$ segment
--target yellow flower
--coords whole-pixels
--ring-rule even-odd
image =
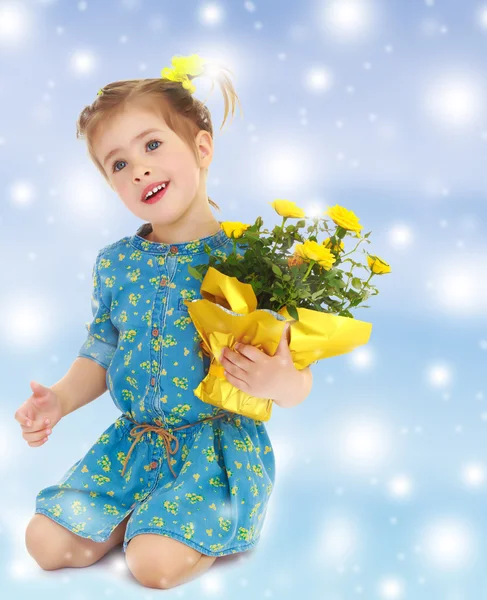
[[[330,248],[333,252],[337,253],[344,250],[344,243],[341,239],[339,244],[332,244],[331,241],[330,236],[323,241],[323,245],[327,248]]]
[[[191,94],[195,92],[196,88],[188,77],[189,74],[194,77],[202,74],[204,67],[206,61],[196,54],[185,57],[181,56],[181,57],[176,56],[172,57],[172,61],[173,68],[166,67],[162,69],[161,76],[172,81],[177,81],[181,82],[183,87],[189,90]]]
[[[328,271],[336,260],[336,258],[329,249],[324,247],[323,245],[311,240],[307,240],[302,244],[298,244],[295,249],[295,253],[304,259],[317,261],[319,265]]]
[[[374,274],[383,274],[391,272],[390,265],[377,256],[368,255],[367,258],[369,267]]]
[[[305,214],[294,202],[286,200],[281,199],[277,199],[271,203],[272,206],[279,215],[285,217],[297,218],[301,218],[305,217]]]
[[[233,237],[238,238],[242,236],[244,231],[250,227],[250,225],[239,222],[222,221],[221,226],[227,236],[231,238],[233,233]]]
[[[362,229],[362,225],[359,224],[359,219],[353,212],[346,209],[338,205],[333,206],[335,207],[330,207],[324,214],[328,214],[335,223],[344,229],[357,232],[359,238],[360,236],[360,230]]]

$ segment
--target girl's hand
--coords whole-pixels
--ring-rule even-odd
[[[302,377],[294,365],[289,347],[288,334],[289,324],[286,324],[275,355],[270,356],[254,346],[239,343],[234,346],[237,352],[225,347],[219,360],[225,369],[225,377],[232,385],[254,397],[269,398],[275,401],[286,396],[290,391],[298,386],[302,387],[301,383]]]
[[[17,410],[15,414],[15,418],[20,424],[23,438],[27,441],[29,446],[35,447],[43,445],[47,441],[52,429],[61,419],[63,415],[61,405],[58,397],[52,389],[41,385],[34,381],[30,383],[33,393]]]

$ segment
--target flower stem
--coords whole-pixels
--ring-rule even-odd
[[[274,258],[274,250],[277,243],[277,239],[275,239],[274,242],[273,246],[271,248],[272,258]],[[288,218],[283,216],[281,227],[281,232],[283,228],[286,220]]]
[[[309,265],[308,269],[302,281],[304,282],[307,278],[312,268],[312,267],[316,261],[312,260],[311,261]]]

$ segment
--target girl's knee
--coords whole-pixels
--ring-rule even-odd
[[[75,534],[43,514],[35,514],[27,526],[25,537],[26,546],[29,553],[43,570],[52,570],[67,567],[86,567],[97,561],[115,545],[118,540],[111,538],[104,542],[98,543]]]
[[[182,543],[168,537],[155,534],[140,534],[130,540],[126,550],[126,559],[129,569],[138,582],[146,587],[158,589],[169,589],[185,583],[194,577],[209,569],[215,558],[204,555]]]
[[[41,514],[35,514],[28,524],[25,534],[25,543],[27,550],[41,568],[45,570],[52,570],[64,567],[69,557],[70,548],[67,538],[60,530],[61,526],[54,522],[46,516]]]

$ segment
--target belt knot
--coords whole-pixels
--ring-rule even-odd
[[[153,425],[149,423],[139,423],[130,417],[123,415],[135,425],[131,429],[129,435],[135,438],[125,459],[123,469],[121,474],[123,477],[131,454],[134,448],[137,443],[145,433],[152,431],[162,436],[166,449],[166,456],[168,463],[168,465],[175,478],[177,477],[172,467],[170,460],[170,456],[175,454],[178,450],[179,446],[179,441],[177,437],[172,434],[169,430],[161,426]],[[226,416],[228,421],[231,419],[223,411],[214,415],[200,420],[177,428],[173,428],[172,431],[176,431],[191,427],[205,421],[223,417]],[[171,443],[174,439],[175,443],[175,448],[171,449]]]

